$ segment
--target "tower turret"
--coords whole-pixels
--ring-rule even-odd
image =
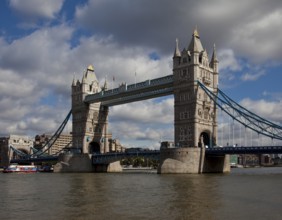
[[[210,67],[213,68],[214,72],[218,73],[218,62],[219,64],[217,57],[216,51],[216,47],[214,43],[212,58],[211,57]]]
[[[200,40],[200,37],[197,28],[195,28],[193,33],[192,38],[188,47],[188,51],[190,52],[192,61],[195,64],[199,64],[199,56],[202,51],[204,51],[202,44]]]
[[[176,43],[175,48],[173,59],[173,68],[174,68],[180,64],[181,56],[180,49],[179,51],[178,39],[176,39]]]

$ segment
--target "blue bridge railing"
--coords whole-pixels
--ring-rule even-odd
[[[282,146],[254,146],[250,147],[218,147],[206,148],[204,153],[208,156],[209,155],[221,155],[230,154],[228,155],[237,154],[281,154],[282,152]],[[127,158],[132,157],[136,157],[140,156],[141,157],[150,158],[158,160],[160,159],[160,150],[156,150],[154,151],[150,151],[128,152],[119,152],[113,153],[97,154],[93,154],[92,157],[92,163],[93,165],[102,164],[107,164]]]
[[[134,157],[139,157],[137,156],[143,157],[150,158],[154,159],[159,160],[160,152],[159,150],[154,150],[156,151],[147,151],[129,152],[119,152],[100,154],[93,154],[92,157],[92,164],[107,164],[127,158]]]

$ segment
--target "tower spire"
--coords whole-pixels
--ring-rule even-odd
[[[179,48],[178,41],[177,37],[176,40],[176,44],[175,48],[174,57],[180,57],[181,55]]]
[[[74,72],[72,85],[75,86],[76,84],[76,76]]]
[[[214,43],[212,58],[211,60],[212,62],[217,61],[218,62],[216,51],[216,47]]]
[[[192,36],[195,37],[200,38],[199,33],[197,27],[197,25],[196,25]]]
[[[212,57],[210,63],[210,67],[216,69],[216,72],[218,67],[217,66],[218,61],[216,52],[216,48],[215,44],[214,44]]]
[[[204,51],[203,47],[201,43],[199,33],[197,29],[197,26],[196,26],[193,32],[192,37],[192,38],[188,47],[188,50],[191,52],[200,52]]]
[[[107,76],[106,75],[105,80],[103,89],[104,91],[108,90]]]

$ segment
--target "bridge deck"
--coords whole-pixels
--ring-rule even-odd
[[[122,104],[138,101],[144,100],[146,99],[159,97],[168,95],[173,94],[173,75],[169,75],[167,76],[151,80],[147,80],[139,83],[130,85],[124,84],[112,90],[102,91],[98,93],[87,95],[84,102],[89,103],[102,102],[102,105],[109,106],[117,105]]]
[[[232,155],[233,154],[282,154],[282,146],[253,146],[251,147],[217,147],[209,148],[205,149],[206,155],[221,155],[228,154]],[[159,159],[160,153],[159,149],[154,151],[149,151],[127,152],[119,152],[100,154],[92,154],[92,164],[107,164],[113,162],[118,161],[124,158],[132,157],[136,157],[140,156],[155,159]],[[57,161],[59,156],[51,156],[49,157],[26,158],[18,159],[12,159],[9,163],[25,163],[34,162],[53,161]]]
[[[253,146],[251,147],[217,147],[209,148],[205,149],[205,154],[208,155],[220,155],[231,154],[229,155],[236,154],[278,154],[282,153],[282,146],[267,146],[261,147]],[[155,159],[159,159],[160,152],[161,151],[157,150],[156,151],[152,151],[130,152],[119,152],[115,153],[97,154],[92,155],[92,164],[106,164],[123,159],[124,158],[136,156],[150,157]]]

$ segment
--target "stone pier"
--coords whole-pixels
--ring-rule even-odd
[[[166,149],[162,149],[160,153],[160,164],[158,168],[158,174],[174,174],[181,173],[191,174],[212,173],[217,173],[230,172],[229,156],[225,155],[221,156],[205,156],[205,148],[168,148]]]
[[[93,172],[92,162],[91,159],[91,155],[87,154],[60,154],[58,159],[58,163],[54,166],[54,172]]]
[[[122,168],[119,161],[108,164],[98,165],[92,165],[91,154],[61,154],[59,157],[58,162],[54,167],[54,172],[86,172],[84,173],[93,172],[122,172]]]

